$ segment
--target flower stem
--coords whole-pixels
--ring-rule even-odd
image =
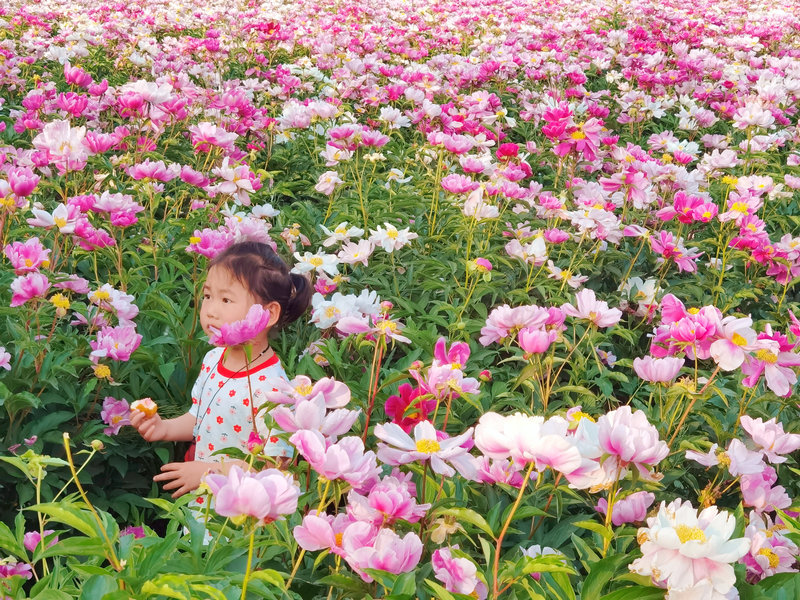
[[[252,563],[254,546],[255,526],[250,533],[249,542],[248,554],[247,561],[247,565],[245,575],[243,582],[241,600],[245,600],[247,587],[250,576],[252,569]]]
[[[64,431],[63,439],[66,455],[72,477],[78,489],[79,493],[93,515],[98,525],[98,528],[107,546],[107,557],[113,568],[117,571],[122,571],[123,568],[114,551],[113,546],[108,536],[103,522],[95,509],[89,500],[82,486],[79,481],[72,456],[69,441],[69,433]],[[123,582],[120,582],[121,587]]]
[[[509,514],[497,539],[493,564],[492,590],[492,598],[496,600],[499,596],[498,581],[499,559],[503,539],[509,527],[514,515],[520,504],[526,487],[535,464],[531,462],[526,472],[521,486],[515,502]]]

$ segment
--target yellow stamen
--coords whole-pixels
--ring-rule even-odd
[[[424,439],[416,442],[416,451],[426,454],[432,454],[438,452],[440,449],[440,445],[437,440],[428,439]]]
[[[774,569],[778,567],[780,563],[780,559],[776,553],[772,550],[768,548],[763,548],[758,551],[759,555],[767,557],[769,562],[769,568]]]
[[[734,333],[731,339],[731,340],[735,345],[739,346],[743,346],[747,345],[747,342],[745,338],[739,334],[738,333]]]
[[[756,358],[767,363],[771,364],[775,364],[778,360],[778,356],[770,350],[766,349],[759,349],[755,354]]]
[[[707,541],[704,532],[699,528],[695,527],[691,527],[682,524],[675,527],[675,530],[681,543],[686,543],[689,541],[697,541],[704,543]]]

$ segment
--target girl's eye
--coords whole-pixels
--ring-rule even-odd
[[[223,303],[228,303],[232,301],[228,298],[224,298],[222,299]]]
[[[203,299],[206,300],[210,298],[210,294],[206,293],[203,294]]]

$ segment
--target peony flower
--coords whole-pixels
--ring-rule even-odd
[[[90,358],[96,364],[100,358],[111,358],[112,360],[125,361],[129,360],[131,355],[138,347],[142,339],[141,335],[137,333],[133,325],[121,325],[123,326],[113,327],[105,326],[97,333],[96,340],[90,342],[91,349]]]
[[[41,243],[38,237],[32,237],[24,242],[14,242],[7,245],[4,249],[4,253],[11,263],[14,269],[15,275],[22,275],[27,273],[36,271],[41,267],[48,267],[50,263],[49,259],[50,249],[44,247]]]
[[[760,515],[754,511],[749,514],[749,524],[745,531],[745,536],[750,542],[749,552],[740,560],[747,566],[747,578],[750,583],[755,583],[765,578],[778,573],[797,572],[795,565],[798,555],[798,546],[788,538],[781,534],[781,527],[777,524],[773,524],[768,515]]]
[[[641,522],[645,520],[649,508],[655,500],[655,494],[645,491],[638,491],[614,502],[612,516],[612,522],[614,526],[618,526],[629,523]],[[595,509],[603,515],[607,515],[608,504],[606,498],[600,498]]]
[[[423,548],[421,540],[415,533],[409,532],[402,538],[396,533],[389,529],[381,529],[371,544],[353,548],[346,556],[347,562],[359,573],[363,580],[369,583],[373,581],[372,577],[362,570],[368,568],[381,570],[395,574],[399,574],[413,570],[419,562]]]
[[[390,525],[400,519],[414,524],[425,515],[431,504],[418,504],[412,492],[413,485],[397,477],[391,475],[385,477],[373,486],[365,497],[352,489],[348,495],[347,513],[355,520],[365,521],[377,526]]]
[[[300,490],[291,474],[272,469],[256,472],[243,472],[239,466],[233,464],[227,476],[219,474],[207,474],[204,479],[214,496],[214,509],[219,515],[232,518],[235,523],[240,523],[247,517],[254,517],[261,523],[271,522],[296,511]]]
[[[685,361],[683,357],[675,357],[655,358],[651,356],[647,356],[642,358],[634,358],[633,363],[634,370],[639,377],[644,380],[653,383],[666,383],[671,381],[677,376]]]
[[[261,304],[253,304],[248,311],[244,319],[230,323],[222,324],[219,330],[210,327],[212,334],[209,339],[210,343],[216,346],[237,346],[249,343],[267,327],[270,323],[270,314]]]
[[[608,456],[603,465],[623,469],[631,465],[636,467],[644,478],[652,480],[654,476],[649,469],[655,466],[668,455],[669,449],[666,443],[659,440],[658,430],[649,423],[644,412],[640,410],[633,412],[627,404],[600,417],[597,422],[597,433],[599,448]]]
[[[430,460],[431,469],[437,473],[450,477],[457,471],[468,480],[474,480],[477,472],[474,460],[462,445],[472,438],[472,427],[457,437],[440,439],[439,433],[429,421],[422,421],[413,428],[413,440],[399,425],[392,423],[380,424],[375,427],[374,433],[379,439],[377,456],[382,462],[392,465],[399,465],[417,461],[423,462]]]
[[[431,398],[419,400],[420,396],[425,396],[425,392],[420,387],[413,387],[407,383],[403,383],[398,388],[398,395],[392,395],[387,398],[384,409],[387,417],[391,418],[393,422],[401,427],[408,434],[418,422],[428,419],[429,415],[435,408],[437,400]]]
[[[270,413],[278,426],[285,432],[294,432],[305,429],[319,431],[327,438],[333,441],[340,435],[348,432],[359,415],[361,410],[348,410],[342,408],[327,412],[324,394],[318,394],[310,398],[300,400],[291,408],[285,405],[274,408]]]
[[[345,437],[335,443],[326,440],[320,432],[315,430],[302,430],[293,434],[289,440],[297,448],[299,453],[320,476],[329,480],[342,479],[351,484],[354,489],[359,489],[373,483],[377,479],[379,472],[374,451],[365,451],[364,445],[361,439],[357,437]]]
[[[34,552],[44,537],[45,539],[50,538],[47,547],[51,547],[58,542],[58,535],[51,535],[56,532],[52,530],[46,529],[43,531],[43,535],[38,531],[26,532],[23,537],[23,546],[30,552]]]
[[[399,230],[393,225],[385,222],[383,227],[379,226],[376,230],[370,230],[370,234],[369,241],[375,245],[380,247],[390,253],[403,247],[418,237],[418,233],[410,232],[409,228]]]
[[[750,547],[750,542],[745,538],[730,539],[736,527],[736,518],[712,505],[698,513],[689,502],[678,499],[667,505],[663,501],[656,516],[647,519],[647,527],[640,528],[637,536],[643,555],[629,566],[632,572],[651,577],[657,586],[668,589],[670,594],[705,584],[717,594],[724,595],[732,589],[737,579],[731,564],[743,557]]]
[[[48,279],[44,274],[37,272],[30,272],[25,275],[21,275],[12,281],[11,286],[12,296],[10,306],[15,307],[22,306],[31,299],[44,297],[50,288],[50,283]]]
[[[304,375],[299,375],[288,382],[282,379],[278,379],[273,382],[274,390],[265,392],[266,399],[272,403],[283,404],[294,404],[307,400],[312,400],[319,396],[323,398],[325,405],[327,409],[342,408],[350,402],[351,393],[347,385],[332,378],[327,377],[321,379],[312,385],[311,379]]]
[[[789,454],[800,448],[800,434],[785,433],[782,424],[777,422],[775,417],[765,422],[760,418],[754,419],[744,414],[740,420],[741,425],[750,436],[753,441],[771,463],[776,464],[786,462],[787,458],[783,455]]]
[[[452,556],[451,550],[457,550],[458,546],[439,548],[432,553],[431,562],[435,577],[444,584],[445,589],[450,592],[468,595],[474,593],[480,599],[486,596],[485,584],[483,588],[483,595],[477,588],[483,584],[477,577],[477,567],[472,561],[466,558]]]
[[[10,362],[11,354],[5,350],[7,349],[3,346],[0,346],[0,367],[10,372],[11,368]]]
[[[559,417],[553,417],[547,420],[540,416],[528,416],[521,413],[506,415],[490,412],[483,415],[475,429],[475,445],[488,457],[494,460],[503,460],[509,458],[519,465],[534,462],[538,471],[548,467],[565,474],[570,473],[582,465],[582,456],[568,435],[568,421]]]
[[[335,516],[326,514],[317,514],[315,510],[303,517],[302,524],[294,527],[293,534],[300,547],[308,551],[317,551],[325,549],[339,556],[346,556],[344,545],[346,539],[348,546],[358,547],[371,544],[377,533],[377,528],[363,521],[355,521],[347,514],[340,513]]]
[[[107,426],[103,432],[107,435],[117,435],[122,426],[130,425],[130,411],[128,402],[124,399],[118,400],[108,395],[104,400],[101,411],[101,418]]]
[[[607,303],[603,301],[597,300],[593,290],[587,288],[582,290],[576,294],[576,306],[574,307],[570,304],[564,304],[561,308],[566,315],[588,320],[598,327],[609,327],[615,325],[621,319],[622,313],[619,309],[613,308],[609,308]]]

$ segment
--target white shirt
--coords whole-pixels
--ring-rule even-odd
[[[223,365],[225,348],[214,348],[205,355],[198,378],[192,389],[192,406],[189,412],[195,416],[194,436],[196,445],[195,460],[221,461],[225,455],[213,453],[226,448],[236,448],[248,453],[247,441],[253,429],[253,405],[250,392],[258,399],[259,392],[274,391],[273,381],[277,378],[288,379],[276,354],[258,367],[248,370],[232,371]],[[263,453],[269,456],[292,456],[292,449],[287,442],[277,436],[285,432],[279,429],[267,430],[261,413],[256,420],[259,435],[267,440]]]

